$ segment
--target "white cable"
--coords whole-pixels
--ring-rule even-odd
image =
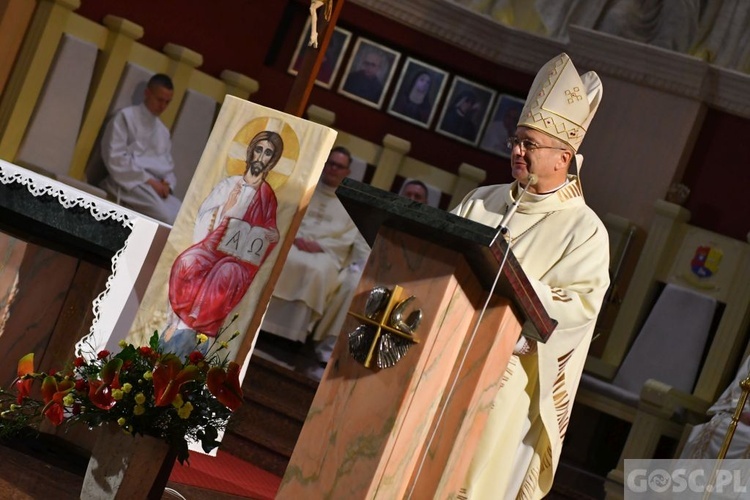
[[[173,495],[179,499],[180,500],[187,500],[186,497],[185,497],[174,489],[169,487],[164,488],[164,493],[167,493]]]

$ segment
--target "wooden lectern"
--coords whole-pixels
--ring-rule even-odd
[[[415,342],[394,366],[383,369],[365,367],[349,353],[349,334],[363,322],[351,314],[345,323],[298,440],[277,496],[281,499],[318,498],[364,499],[369,498],[445,498],[459,491],[505,369],[523,326],[523,334],[544,343],[556,326],[542,306],[520,266],[501,237],[491,246],[496,230],[361,183],[346,179],[336,192],[372,249],[349,313],[364,315],[367,298],[374,287],[403,288],[402,298],[415,297],[408,307],[422,309],[423,321],[414,331]],[[507,251],[507,258],[494,294],[488,293]],[[476,323],[486,303],[488,304],[478,327]]]

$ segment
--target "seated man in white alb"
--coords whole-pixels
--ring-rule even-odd
[[[315,354],[318,361],[323,365],[329,361],[338,336],[341,332],[345,320],[370,252],[370,247],[361,235],[357,234],[349,259],[350,264],[339,272],[339,287],[329,301],[321,319],[315,326],[312,338],[319,343],[315,347]],[[322,370],[317,369],[309,373],[314,374],[318,378],[322,377]]]
[[[716,402],[709,408],[708,413],[711,417],[709,421],[693,428],[681,454],[681,458],[694,459],[716,459],[724,441],[728,429],[741,395],[740,382],[750,375],[750,356],[748,356],[738,371],[736,377],[725,390]],[[750,411],[747,402],[740,418],[726,456],[727,459],[745,459],[750,458]]]
[[[314,326],[323,315],[332,296],[339,286],[339,273],[349,261],[356,239],[361,237],[353,221],[335,194],[336,189],[348,174],[352,156],[346,148],[336,147],[331,152],[326,162],[319,182],[309,204],[274,290],[265,318],[261,326],[262,330],[295,342],[305,343]]]
[[[124,205],[134,210],[172,225],[182,204],[172,193],[176,184],[171,148],[170,132],[159,118],[172,100],[173,84],[168,75],[157,74],[150,78],[145,90],[143,103],[123,108],[110,121],[105,129],[101,142],[102,158],[109,174],[101,183],[102,188]]]

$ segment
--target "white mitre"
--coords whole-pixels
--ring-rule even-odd
[[[590,123],[596,112],[602,96],[602,83],[594,71],[579,75],[568,54],[562,53],[545,64],[536,75],[528,95],[517,126],[532,128],[561,140],[577,152]]]

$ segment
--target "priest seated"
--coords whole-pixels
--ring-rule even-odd
[[[345,147],[335,147],[329,155],[320,178],[274,290],[267,312],[261,327],[263,331],[299,344],[304,344],[327,309],[329,302],[341,286],[342,277],[348,281],[358,279],[369,251],[354,223],[334,192],[350,172],[351,154]],[[327,333],[320,329],[316,329],[313,340],[321,340]]]

